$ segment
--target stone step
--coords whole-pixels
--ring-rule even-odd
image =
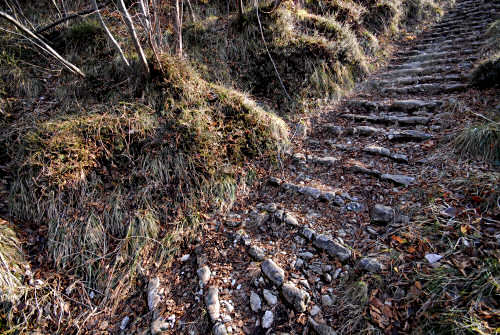
[[[428,100],[421,100],[415,99],[413,100],[403,100],[383,101],[379,101],[357,100],[347,101],[346,104],[349,108],[356,109],[357,111],[374,112],[403,112],[409,114],[422,111],[428,112],[433,111],[443,105],[445,102],[440,100],[436,100],[432,101]]]
[[[374,155],[378,155],[392,159],[400,163],[406,163],[406,165],[409,161],[408,157],[406,155],[392,152],[391,151],[390,149],[375,145],[370,145],[363,148],[362,151],[369,154]]]
[[[442,20],[437,24],[433,26],[436,28],[450,26],[457,26],[461,24],[464,25],[470,25],[473,23],[488,21],[490,22],[494,20],[494,15],[487,13],[482,12],[477,14],[473,16],[465,16],[457,17],[459,16],[452,17],[448,17]]]
[[[391,131],[387,134],[387,138],[392,141],[399,142],[419,142],[428,140],[432,138],[433,137],[431,134],[416,130],[398,130],[394,131]]]
[[[424,36],[430,37],[434,35],[440,35],[450,33],[457,33],[473,31],[482,31],[487,29],[488,25],[486,22],[485,23],[473,24],[475,25],[467,26],[455,26],[439,28],[430,28],[428,31],[424,32]]]
[[[404,69],[419,68],[423,68],[431,66],[440,65],[444,65],[455,64],[460,63],[465,61],[474,62],[480,58],[476,56],[470,56],[466,57],[458,57],[440,58],[436,58],[423,61],[412,61],[405,63],[393,65],[386,67],[391,70]]]
[[[455,29],[441,30],[430,31],[423,34],[422,37],[423,39],[428,38],[436,38],[449,37],[458,35],[463,34],[470,34],[473,32],[476,34],[481,34],[485,32],[487,27],[486,23],[483,25],[478,25],[473,27],[461,28],[463,27],[458,27]]]
[[[349,165],[345,168],[349,171],[355,173],[363,174],[375,177],[381,180],[391,182],[400,186],[404,186],[406,187],[411,185],[416,184],[416,180],[414,177],[398,174],[385,174],[375,169],[368,167],[364,164],[358,161],[352,160],[348,162]]]
[[[391,95],[414,94],[423,94],[430,95],[445,93],[450,93],[463,91],[469,87],[469,84],[459,83],[428,83],[426,84],[419,84],[400,87],[389,87],[381,89],[381,93]]]
[[[406,57],[405,59],[409,62],[420,62],[441,59],[447,60],[448,59],[459,59],[463,56],[468,56],[473,55],[478,51],[469,48],[467,49],[447,51],[423,52],[417,52],[413,54]],[[402,60],[403,58],[401,57],[398,59]]]
[[[336,149],[344,151],[353,152],[363,152],[372,155],[376,155],[389,158],[399,163],[408,164],[409,160],[407,155],[393,152],[389,149],[376,145],[369,145],[363,148],[360,148],[352,146],[348,146],[336,143],[335,141],[327,140],[326,143],[327,143]]]
[[[280,187],[284,191],[302,195],[313,198],[311,199],[327,202],[337,206],[343,206],[347,201],[351,201],[351,197],[346,193],[339,189],[333,189],[326,186],[324,187],[301,185],[288,182],[273,177],[269,179],[269,184],[276,187]]]
[[[443,20],[439,22],[447,23],[445,22],[450,22],[462,19],[463,20],[480,17],[494,17],[497,13],[499,9],[496,7],[491,7],[489,8],[480,8],[474,9],[467,11],[462,11],[454,13],[448,14],[443,19]]]
[[[433,53],[438,52],[456,52],[460,53],[464,47],[468,48],[465,50],[472,50],[474,53],[479,48],[485,45],[486,41],[479,40],[472,41],[472,39],[469,43],[465,43],[460,46],[450,42],[437,44],[417,44],[411,49],[406,50],[398,52],[394,55],[401,57],[410,56],[415,56],[421,54]]]
[[[498,4],[490,3],[489,4],[477,5],[476,7],[472,7],[468,9],[460,8],[461,9],[455,11],[451,11],[446,14],[446,18],[460,17],[469,16],[475,15],[483,13],[495,14],[497,12],[496,11],[500,10],[500,6]]]
[[[455,41],[469,38],[473,38],[477,39],[480,35],[479,33],[475,32],[467,32],[465,33],[459,33],[445,36],[431,37],[425,37],[419,40],[419,42],[424,43],[437,43],[443,41]]]
[[[493,18],[488,15],[486,16],[480,16],[466,20],[462,19],[456,19],[444,21],[441,21],[433,26],[433,28],[439,29],[440,28],[445,28],[461,26],[465,26],[482,23],[483,24],[487,24],[493,21]]]
[[[492,2],[488,0],[484,0],[480,1],[476,0],[471,0],[467,1],[461,1],[457,2],[455,6],[451,8],[453,9],[451,10],[457,10],[469,8],[474,8],[478,6],[483,5],[491,4]],[[499,4],[497,0],[496,4]]]
[[[430,66],[432,67],[418,68],[396,70],[388,71],[378,74],[378,77],[388,79],[400,78],[404,77],[413,76],[425,76],[438,73],[460,73],[459,69],[455,66]]]
[[[416,77],[409,76],[407,77],[399,78],[388,80],[382,80],[374,81],[370,83],[373,87],[379,88],[383,87],[400,86],[406,86],[418,84],[431,83],[438,83],[461,82],[465,82],[469,79],[466,75],[458,74],[451,74],[449,75],[432,75]]]
[[[361,122],[377,123],[388,124],[413,125],[424,125],[430,123],[430,118],[421,116],[405,116],[383,115],[373,115],[353,114],[350,113],[346,114],[342,114],[341,117],[346,119],[350,119],[354,121]]]
[[[345,128],[331,123],[323,125],[323,129],[327,132],[337,137],[348,135],[368,137],[384,137],[391,141],[402,142],[418,142],[427,140],[433,137],[431,134],[416,130],[399,130],[371,127],[373,126],[358,126]]]
[[[447,13],[444,20],[448,19],[459,18],[474,16],[484,14],[488,14],[492,15],[496,14],[496,12],[500,10],[500,5],[491,3],[489,4],[479,5],[475,7],[468,9],[464,9],[462,8],[458,10],[454,11],[453,10]]]

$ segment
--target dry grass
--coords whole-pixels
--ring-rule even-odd
[[[461,131],[461,133],[454,139],[454,146],[459,155],[487,160],[496,161],[500,161],[500,125],[496,122],[488,122],[478,125],[469,127]]]
[[[238,186],[246,180],[239,175],[242,164],[253,158],[273,159],[287,143],[288,129],[283,121],[260,107],[245,94],[205,81],[184,61],[164,55],[162,66],[165,72],[156,74],[152,81],[143,86],[148,93],[148,104],[135,102],[79,104],[75,101],[63,101],[61,109],[53,109],[41,117],[32,112],[2,118],[1,144],[6,149],[1,158],[9,160],[13,179],[10,192],[10,211],[15,218],[47,226],[48,261],[62,274],[71,275],[85,283],[79,296],[74,299],[79,301],[90,292],[109,292],[96,295],[100,306],[119,306],[133,291],[137,267],[147,262],[168,263],[184,243],[189,243],[202,224],[201,212],[226,211],[234,200]],[[10,325],[22,327],[30,324],[37,313],[16,311],[14,307]],[[63,322],[61,330],[74,326]],[[52,318],[42,311],[44,318]],[[126,92],[121,98],[129,99]],[[54,293],[47,288],[47,295]]]
[[[471,79],[471,84],[479,88],[484,89],[494,87],[498,87],[500,84],[500,20],[497,20],[490,25],[486,33],[487,40],[485,45],[482,49],[483,58],[475,67],[472,72]]]
[[[286,98],[262,41],[254,8],[249,8],[243,19],[235,16],[225,17],[212,17],[187,25],[185,29],[186,50],[204,78],[247,91],[280,112],[307,110],[311,106],[323,100],[337,99],[353,88],[355,83],[363,79],[369,71],[375,69],[377,64],[388,53],[382,46],[388,35],[397,36],[401,31],[435,19],[442,14],[442,4],[432,0],[412,1],[358,1],[327,0],[323,1],[306,1],[303,9],[297,9],[291,1],[285,1],[271,14],[265,14],[274,8],[273,4],[261,4],[260,13],[266,42],[279,74],[292,97],[292,101]]]
[[[22,277],[26,269],[25,268],[24,253],[20,246],[19,240],[15,232],[12,227],[7,221],[0,219],[0,305],[6,305],[15,303],[18,298],[22,295],[24,288],[22,281]],[[0,330],[2,329],[1,322],[2,318],[0,315]]]

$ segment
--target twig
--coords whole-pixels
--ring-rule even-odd
[[[63,64],[70,71],[83,77],[86,75],[77,67],[65,59],[56,51],[52,47],[46,43],[39,37],[18,21],[16,19],[2,11],[0,11],[0,18],[3,18],[15,25],[18,29],[32,38],[33,38],[36,43],[33,43],[38,47],[51,55]]]
[[[111,41],[116,48],[120,56],[128,68],[130,65],[122,50],[120,46],[116,40],[113,36],[111,32],[106,25],[102,16],[100,12],[100,10],[97,4],[96,0],[92,0],[93,5],[99,19],[99,21]]]
[[[474,114],[474,115],[484,119],[488,121],[489,122],[493,123],[497,125],[500,125],[500,123],[490,119],[478,113],[474,112],[470,110],[470,113]]]
[[[255,7],[259,26],[262,40],[265,47],[267,53],[270,59],[275,71],[278,78],[281,86],[286,96],[290,101],[292,100],[287,91],[282,80],[275,63],[273,59],[267,46],[263,32],[262,24],[261,23],[259,13],[258,0],[255,0]]]
[[[43,27],[36,30],[36,33],[39,34],[48,30],[54,27],[71,19],[82,16],[92,14],[96,12],[96,8],[91,8],[93,9],[90,9],[71,14],[64,17],[48,25]],[[109,1],[98,7],[101,9],[106,7],[113,1]]]
[[[118,5],[127,26],[133,42],[137,53],[147,75],[149,75],[149,68],[147,60],[142,47],[137,36],[135,28],[132,20],[123,0],[118,0]]]

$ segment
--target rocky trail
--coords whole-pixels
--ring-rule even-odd
[[[214,219],[192,253],[173,264],[179,278],[176,282],[160,275],[160,283],[169,282],[172,298],[186,316],[180,333],[201,334],[211,331],[215,334],[354,334],[369,326],[371,333],[410,333],[415,325],[410,320],[423,309],[413,310],[402,304],[411,288],[401,289],[399,285],[411,281],[405,274],[405,270],[430,266],[442,257],[428,248],[419,249],[409,258],[387,251],[402,244],[399,232],[411,230],[413,218],[423,214],[419,196],[436,173],[429,159],[430,151],[440,139],[450,134],[454,119],[449,107],[459,103],[469,90],[467,74],[478,59],[487,25],[500,15],[500,2],[460,1],[443,16],[442,20],[421,34],[407,47],[396,53],[388,66],[359,86],[354,95],[296,129],[293,148],[280,163],[280,168],[256,189],[246,190],[227,217]],[[163,298],[157,281],[149,283],[148,306],[154,310]],[[171,320],[166,313],[153,324],[152,333],[173,332]],[[371,305],[368,314],[358,306]]]

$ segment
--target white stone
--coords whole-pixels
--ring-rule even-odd
[[[266,301],[268,305],[272,306],[276,304],[277,302],[277,296],[273,294],[270,290],[264,289],[263,292],[264,298]]]
[[[426,254],[425,257],[430,264],[436,263],[436,262],[440,261],[443,257],[443,256],[436,254]]]
[[[266,329],[270,328],[274,320],[274,316],[272,312],[268,310],[268,311],[265,312],[263,317],[262,318],[262,326],[265,330]]]

